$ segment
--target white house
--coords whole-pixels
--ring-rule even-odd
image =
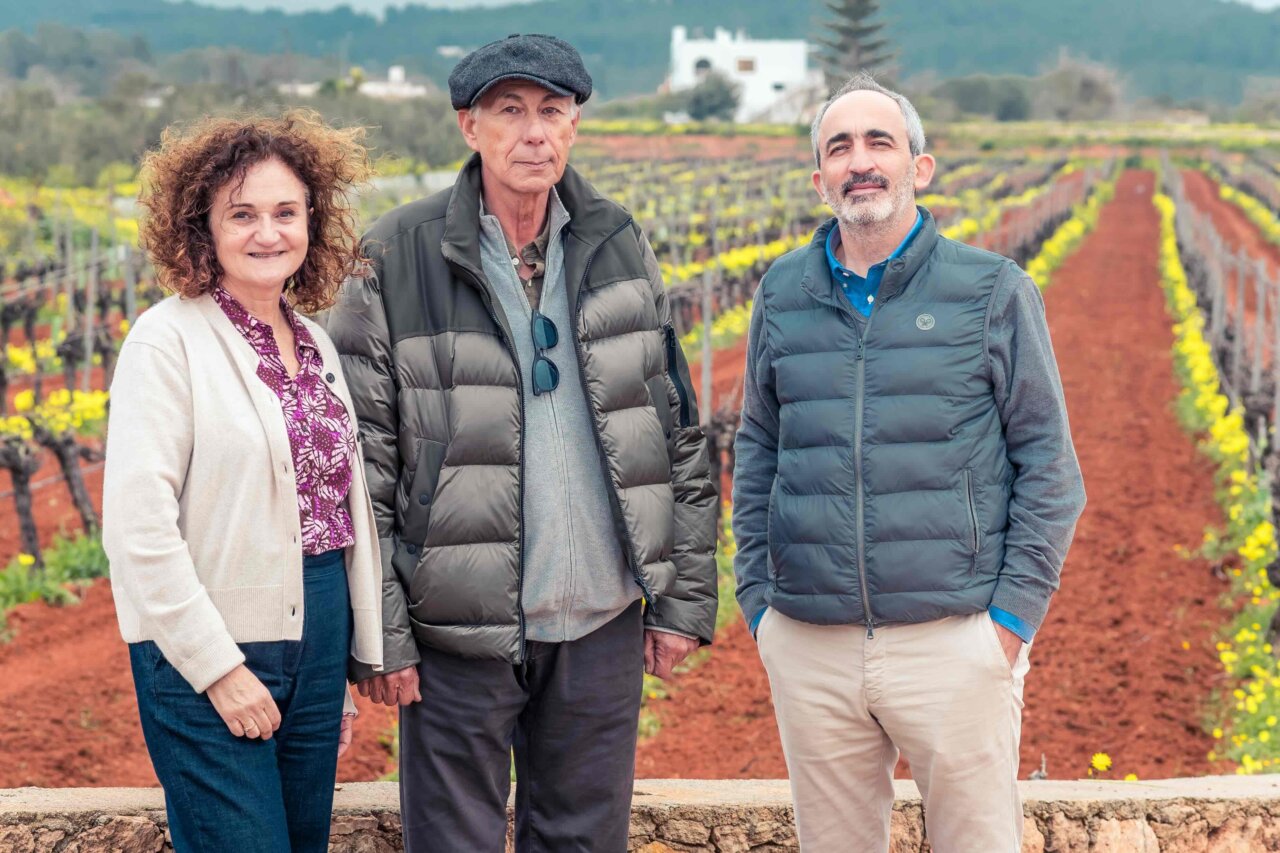
[[[389,66],[387,80],[383,81],[375,80],[368,80],[361,83],[359,87],[359,92],[369,97],[387,100],[395,100],[425,97],[428,93],[428,88],[423,85],[407,82],[405,67],[398,65]]]
[[[741,30],[736,33],[717,27],[712,38],[689,38],[686,26],[674,26],[672,32],[669,86],[672,91],[693,88],[711,71],[715,70],[740,86],[741,97],[735,120],[741,122],[756,120],[795,121],[795,116],[778,116],[779,106],[796,102],[796,90],[812,87],[815,78],[808,68],[809,45],[805,40],[751,40]]]

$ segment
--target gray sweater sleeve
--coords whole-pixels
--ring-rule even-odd
[[[1058,588],[1061,569],[1085,503],[1084,484],[1072,442],[1062,386],[1046,323],[1043,299],[1033,280],[1011,263],[1002,270],[988,312],[987,348],[994,395],[1004,430],[1008,458],[1014,472],[1005,541],[1005,558],[991,603],[1038,630],[1046,614],[1051,596]]]
[[[779,429],[779,407],[768,348],[765,318],[766,307],[761,288],[755,294],[748,336],[745,381],[740,426],[735,439],[735,462],[733,486],[733,530],[737,548],[734,564],[737,583],[737,599],[748,625],[753,626],[766,605],[768,585],[768,505],[777,470],[777,444]]]

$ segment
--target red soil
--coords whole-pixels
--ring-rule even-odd
[[[1209,213],[1215,225],[1226,242],[1233,249],[1245,249],[1251,257],[1265,259],[1273,275],[1280,269],[1280,247],[1266,239],[1247,217],[1239,207],[1219,196],[1218,184],[1203,172],[1197,169],[1186,169],[1181,172],[1188,201],[1198,208]]]
[[[1218,183],[1199,169],[1186,169],[1181,172],[1188,202],[1208,215],[1229,248],[1237,252],[1244,251],[1249,257],[1262,260],[1273,279],[1280,271],[1280,247],[1266,239],[1237,205],[1220,197]],[[1244,297],[1244,334],[1242,338],[1245,354],[1252,353],[1256,338],[1255,320],[1258,300],[1252,272],[1249,272]],[[1239,284],[1233,275],[1229,275],[1224,283],[1228,304],[1234,308]],[[1263,365],[1269,365],[1272,354],[1270,331],[1264,336]],[[1246,355],[1245,364],[1251,363],[1251,359]]]
[[[712,352],[712,382],[714,405],[714,411],[730,410],[735,414],[740,410],[747,339],[744,335],[738,342],[726,348]],[[699,359],[690,361],[690,376],[694,386],[694,390],[701,400],[702,393],[701,350],[688,353],[689,359]]]
[[[1156,274],[1158,223],[1150,203],[1151,175],[1129,172],[1096,231],[1058,273],[1045,298],[1090,499],[1064,572],[1062,588],[1036,641],[1024,720],[1022,776],[1038,766],[1042,752],[1055,779],[1083,776],[1091,752],[1107,751],[1115,761],[1114,777],[1133,771],[1145,779],[1210,772],[1211,741],[1198,729],[1207,696],[1221,675],[1212,649],[1213,633],[1226,617],[1215,603],[1223,588],[1203,561],[1176,557],[1174,545],[1196,546],[1204,527],[1220,518],[1212,499],[1211,469],[1176,423],[1170,405],[1177,393],[1169,358],[1172,339]],[[0,651],[0,786],[153,785],[137,721],[125,646],[118,637],[108,588],[100,580],[81,605],[64,611],[42,605],[25,605],[9,617],[15,639]],[[750,637],[735,619],[702,666],[673,680],[671,698],[656,704],[664,728],[638,750],[640,777],[779,777],[785,774],[765,677]],[[379,742],[395,715],[362,699],[353,752],[340,764],[340,779],[373,779],[390,769],[386,748]],[[716,354],[713,377],[718,405],[736,405],[746,347],[744,342]],[[17,543],[10,516],[0,516],[0,533]],[[58,524],[47,515],[41,528]]]
[[[1212,469],[1179,426],[1170,405],[1178,392],[1170,360],[1172,338],[1157,271],[1158,218],[1151,204],[1152,175],[1133,171],[1122,178],[1115,200],[1103,210],[1099,227],[1056,274],[1045,301],[1090,499],[1063,573],[1063,585],[1036,640],[1025,699],[1021,776],[1037,768],[1044,754],[1050,778],[1084,777],[1092,752],[1105,751],[1114,759],[1113,777],[1158,778],[1223,771],[1206,760],[1213,741],[1200,730],[1207,698],[1221,676],[1213,648],[1214,632],[1227,618],[1216,602],[1224,589],[1203,560],[1182,560],[1173,547],[1196,547],[1205,526],[1221,520],[1213,498]],[[706,664],[672,681],[671,698],[655,706],[663,725],[658,735],[640,746],[637,766],[642,777],[742,778],[779,777],[786,773],[773,720],[768,684],[755,649],[739,619],[724,631]]]
[[[7,617],[13,640],[0,645],[0,753],[0,787],[151,786],[157,783],[141,736],[126,644],[119,637],[109,584],[101,579],[88,588],[80,604],[58,609],[41,604],[22,605]],[[352,747],[339,763],[339,781],[372,780],[388,773],[388,750],[380,741],[394,721],[394,711],[356,696],[360,715],[356,721]]]

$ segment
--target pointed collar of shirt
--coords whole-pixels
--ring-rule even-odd
[[[894,251],[884,260],[870,267],[866,276],[860,276],[847,268],[839,261],[835,253],[841,239],[839,226],[832,227],[826,242],[826,256],[833,280],[842,290],[855,309],[864,316],[870,317],[871,312],[883,273],[888,262],[901,256],[923,225],[923,217],[917,209],[917,216],[911,229]]]
[[[212,290],[212,296],[239,332],[254,348],[260,356],[273,352],[280,355],[272,326],[256,318],[228,291],[220,283]],[[306,328],[298,319],[293,308],[282,294],[280,301],[281,311],[294,335],[296,349],[318,356],[318,346]]]

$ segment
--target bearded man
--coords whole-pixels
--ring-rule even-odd
[[[822,106],[813,124],[814,187],[837,215],[817,230],[810,244],[776,261],[757,290],[750,327],[742,421],[736,440],[733,527],[737,540],[737,597],[767,669],[791,782],[801,848],[808,852],[888,850],[894,764],[905,753],[923,797],[928,835],[935,851],[1018,851],[1023,823],[1017,780],[1022,695],[1031,641],[1045,616],[1085,498],[1040,293],[1029,277],[1011,260],[941,237],[929,211],[913,203],[935,173],[918,114],[907,99],[860,74]]]

